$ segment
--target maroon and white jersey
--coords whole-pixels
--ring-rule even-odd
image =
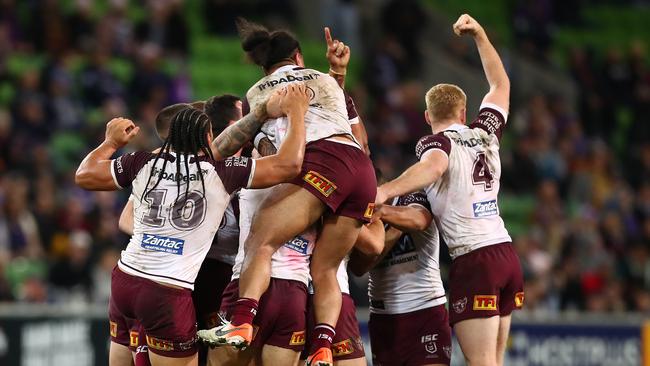
[[[447,154],[449,161],[448,169],[441,178],[425,189],[433,212],[439,223],[441,233],[448,246],[452,259],[485,246],[512,241],[499,214],[497,198],[500,186],[501,165],[499,156],[500,138],[507,119],[507,112],[496,105],[483,102],[477,117],[469,126],[455,124],[439,134],[422,137],[416,147],[416,154],[419,160],[437,150]]]
[[[271,264],[271,277],[275,278],[299,281],[303,283],[307,286],[310,278],[309,266],[317,235],[316,227],[314,226],[287,242],[282,246],[273,254]],[[245,249],[244,244],[250,232],[252,221],[262,202],[268,195],[272,193],[273,188],[265,188],[267,189],[241,190],[240,195],[240,238],[239,247],[233,268],[233,274],[232,279],[239,279],[245,257]]]
[[[304,82],[308,88],[311,94],[310,104],[305,117],[306,139],[307,143],[337,135],[347,135],[353,138],[347,111],[346,99],[343,91],[333,77],[315,70],[298,67],[294,65],[287,65],[277,69],[271,74],[261,79],[247,91],[246,97],[251,111],[259,105],[266,102],[273,92],[293,82]],[[287,133],[288,121],[286,117],[270,119],[262,127],[262,132],[279,148]]]
[[[255,167],[255,160],[236,156],[219,162],[204,156],[190,156],[188,162],[189,172],[185,171],[184,157],[171,153],[162,155],[156,162],[156,155],[149,152],[137,152],[124,155],[112,161],[111,170],[116,185],[122,189],[132,185],[134,209],[134,223],[133,234],[127,247],[121,254],[119,268],[126,273],[160,282],[192,289],[199,269],[210,247],[233,193],[241,188],[250,186]],[[196,163],[197,158],[205,186],[204,192]],[[176,159],[180,159],[181,171],[176,171]],[[176,186],[180,180],[180,191]],[[149,192],[157,181],[157,186]],[[142,196],[146,190],[148,196]]]
[[[370,271],[368,292],[370,300],[370,312],[378,314],[403,314],[443,304],[446,302],[445,292],[441,278],[439,264],[439,254],[440,244],[438,230],[433,220],[426,230],[412,233],[403,233],[389,253]],[[410,206],[417,205],[431,210],[427,197],[423,191],[418,191],[401,197],[397,197],[390,203],[395,206]]]
[[[239,243],[239,196],[236,192],[230,201],[224,213],[223,217],[206,258],[217,260],[230,265],[234,265]]]

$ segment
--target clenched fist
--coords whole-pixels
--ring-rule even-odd
[[[453,30],[455,34],[459,36],[467,34],[475,37],[484,34],[484,30],[482,26],[473,18],[467,14],[462,14],[458,19],[453,25]]]
[[[110,144],[116,149],[118,149],[126,145],[131,139],[137,135],[140,129],[129,119],[119,117],[111,119],[107,124],[105,136],[105,141]]]

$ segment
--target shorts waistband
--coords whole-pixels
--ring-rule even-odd
[[[118,271],[120,276],[127,276],[130,280],[137,281],[150,285],[158,287],[165,290],[165,291],[172,292],[185,295],[191,295],[191,290],[184,288],[171,285],[164,284],[142,277],[131,274],[124,271],[117,265],[114,267],[114,271]]]

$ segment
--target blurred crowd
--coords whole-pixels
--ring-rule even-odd
[[[74,168],[90,147],[102,138],[104,123],[114,116],[131,116],[145,130],[151,130],[156,113],[163,105],[192,99],[192,89],[187,70],[191,33],[181,0],[148,1],[143,16],[133,16],[126,0],[110,0],[99,17],[89,0],[72,1],[69,9],[64,9],[55,1],[30,1],[0,0],[0,302],[107,302],[111,270],[128,239],[117,230],[117,218],[126,199],[125,192],[89,193],[74,186]],[[506,215],[506,225],[514,224],[521,229],[511,231],[526,275],[526,304],[531,311],[552,312],[563,310],[619,311],[650,311],[650,127],[644,120],[650,113],[650,61],[641,42],[630,49],[612,50],[601,57],[586,48],[572,51],[564,71],[579,87],[578,105],[571,105],[551,92],[520,96],[514,89],[508,128],[502,146],[502,211],[516,214]],[[419,45],[425,35],[428,12],[417,0],[386,1],[374,25],[382,31],[354,51],[364,65],[360,80],[351,90],[368,129],[373,161],[390,178],[414,161],[414,143],[429,130],[423,119],[423,96],[429,86],[417,78],[423,61]],[[205,30],[221,36],[233,36],[232,18],[241,12],[241,2],[205,1],[205,13],[214,15]],[[327,0],[343,9],[327,23],[338,21],[342,39],[361,40],[361,16],[353,1]],[[268,16],[277,18],[298,13],[291,1],[284,1]],[[516,36],[512,49],[530,55],[531,36]],[[153,134],[142,133],[134,147],[148,148],[154,144]],[[538,14],[519,11],[516,16],[533,24]],[[442,259],[445,269],[450,261],[446,255]],[[550,38],[542,49],[553,46]],[[468,68],[481,67],[470,61]]]

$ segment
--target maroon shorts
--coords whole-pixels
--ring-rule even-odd
[[[451,356],[451,329],[449,325],[448,314],[444,304],[404,314],[375,314],[371,313],[368,324],[372,351],[373,365],[378,366],[419,366],[433,364],[442,364],[449,365]]]
[[[466,254],[460,256],[453,260],[449,274],[450,292],[450,318],[452,327],[457,322],[467,319],[509,315],[515,309],[521,308],[524,302],[523,281],[523,276],[519,258],[510,242],[483,247]]]
[[[335,361],[347,360],[361,358],[365,358],[365,354],[356,313],[356,307],[352,298],[349,294],[342,293],[342,306],[335,330],[336,333],[334,337],[331,349]],[[313,296],[310,296],[309,303],[308,328],[307,342],[311,342],[311,332],[315,325],[315,318],[313,302]],[[301,358],[306,360],[309,350],[309,344],[307,344]]]
[[[266,344],[300,352],[305,344],[305,340],[307,301],[307,287],[299,281],[272,278],[269,287],[260,300],[257,314],[254,319],[253,324],[255,329],[251,346],[260,349]],[[233,280],[226,288],[222,297],[221,306],[221,313],[228,319],[230,318],[233,308],[239,296],[238,280]]]
[[[197,352],[196,337],[196,318],[190,290],[174,288],[162,285],[150,280],[127,274],[115,267],[112,273],[111,290],[111,297],[109,303],[109,310],[110,332],[112,341],[127,346],[131,346],[134,331],[140,333],[143,328],[146,335],[146,341],[149,351],[167,357],[188,357]]]
[[[345,144],[324,140],[318,140],[308,144],[306,148],[301,173],[290,182],[307,190],[329,207],[335,215],[351,217],[368,223],[372,216],[376,194],[376,178],[374,168],[370,160],[361,149]]]
[[[199,329],[208,329],[218,326],[220,322],[218,315],[220,308],[222,294],[227,286],[230,282],[232,275],[232,266],[226,263],[214,259],[206,258],[203,262],[196,278],[194,290],[192,294],[195,307],[198,324]]]

